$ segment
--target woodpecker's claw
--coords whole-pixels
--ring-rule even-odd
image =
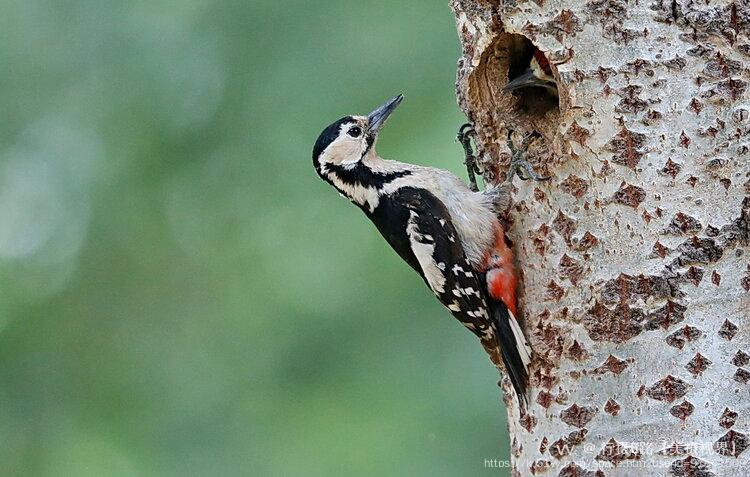
[[[471,142],[472,137],[475,137],[476,133],[471,123],[466,123],[460,127],[456,137],[461,144],[464,150],[465,158],[464,163],[467,169],[467,173],[469,181],[469,189],[475,192],[479,191],[477,184],[475,175],[481,175],[482,173],[478,166],[476,157],[474,154]]]
[[[520,168],[516,170],[516,172],[520,179],[525,181],[526,180],[532,179],[535,181],[545,181],[551,178],[548,176],[541,176],[536,173],[533,169],[531,165],[526,161],[521,160],[518,164]],[[526,174],[525,177],[521,172],[522,169]]]
[[[520,179],[525,181],[531,179],[535,181],[543,181],[551,179],[547,176],[541,176],[536,173],[528,162],[523,159],[523,154],[534,139],[541,136],[536,131],[528,135],[524,138],[520,149],[517,149],[512,139],[513,130],[508,130],[507,144],[511,152],[511,159],[508,174],[506,181],[511,183],[516,174]]]

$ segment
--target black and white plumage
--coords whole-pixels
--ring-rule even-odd
[[[423,279],[440,301],[462,324],[476,335],[496,366],[504,367],[521,402],[525,403],[531,350],[515,317],[516,305],[515,291],[516,281],[509,244],[497,214],[505,213],[510,205],[510,189],[506,186],[474,193],[459,179],[448,171],[382,159],[374,152],[377,136],[384,122],[402,99],[400,94],[367,116],[346,116],[327,127],[320,135],[313,149],[313,162],[318,175],[364,211],[391,246]]]

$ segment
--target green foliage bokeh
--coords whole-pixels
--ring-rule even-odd
[[[463,119],[454,101],[455,62],[460,52],[452,14],[443,1],[283,2],[30,0],[4,2],[0,23],[0,102],[3,112],[0,137],[0,476],[297,476],[472,475],[498,473],[483,466],[507,447],[497,376],[476,340],[447,314],[412,271],[396,257],[365,217],[315,176],[309,155],[314,141],[325,125],[348,113],[365,113],[397,92],[407,97],[385,129],[378,147],[382,156],[450,169],[463,176],[461,150],[453,138]]]

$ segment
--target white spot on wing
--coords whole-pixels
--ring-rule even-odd
[[[435,246],[436,245],[420,242],[430,236],[423,236],[419,231],[415,220],[419,215],[415,212],[410,210],[410,218],[407,224],[406,231],[410,241],[411,247],[422,269],[424,275],[431,289],[437,293],[444,293],[445,278],[440,267],[435,261],[433,255]]]

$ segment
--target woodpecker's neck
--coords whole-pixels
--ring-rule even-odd
[[[403,164],[384,160],[373,153],[369,153],[361,160],[353,163],[327,164],[323,170],[321,176],[342,194],[358,205],[371,211],[377,207],[383,188],[388,184],[399,178],[407,176],[412,173],[407,164]]]

